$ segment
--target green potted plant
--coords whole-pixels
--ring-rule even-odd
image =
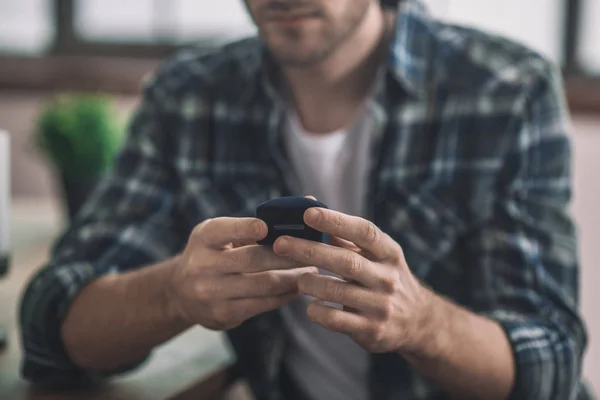
[[[44,107],[37,122],[35,141],[39,149],[43,151],[54,166],[61,183],[69,218],[73,218],[81,207],[101,177],[112,165],[115,157],[120,148],[122,131],[116,111],[110,98],[102,95],[64,94],[50,100]]]

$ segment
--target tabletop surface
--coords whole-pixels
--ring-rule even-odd
[[[234,357],[222,334],[199,328],[191,329],[157,349],[147,363],[137,371],[115,379],[103,387],[83,392],[55,393],[44,392],[30,386],[20,376],[21,349],[16,318],[17,307],[20,294],[29,277],[42,265],[46,259],[52,240],[60,230],[60,215],[56,210],[56,205],[34,203],[16,202],[13,206],[11,229],[12,243],[12,263],[9,275],[0,281],[0,323],[10,334],[8,347],[0,352],[0,399],[17,400],[107,399],[118,400],[157,400],[186,398],[185,393],[202,382],[206,378],[225,369],[233,363]]]

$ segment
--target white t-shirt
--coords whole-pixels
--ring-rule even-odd
[[[332,209],[351,215],[363,216],[370,160],[370,147],[373,125],[372,115],[367,108],[362,116],[350,128],[322,135],[314,135],[305,131],[295,116],[290,113],[286,135],[286,145],[290,160],[299,178],[303,192],[296,195],[312,195]],[[284,361],[290,376],[312,400],[366,400],[368,396],[368,384],[369,354],[346,335],[332,332],[312,322],[306,315],[306,307],[311,298],[305,296],[283,308],[284,321],[290,338],[290,346]],[[322,269],[321,274],[334,275]]]

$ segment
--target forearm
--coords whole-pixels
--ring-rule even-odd
[[[502,328],[496,322],[480,316],[458,306],[443,298],[432,293],[431,317],[423,334],[425,338],[421,351],[410,354],[402,354],[419,372],[439,385],[454,399],[506,399],[510,394],[515,380],[515,364],[512,350],[508,339]]]
[[[117,370],[136,362],[144,357],[155,347],[180,333],[188,327],[184,322],[180,321],[169,299],[167,287],[170,271],[176,262],[175,258],[163,263],[122,274],[104,276],[87,285],[75,299],[68,312],[62,327],[62,338],[70,358],[80,367],[101,372]]]

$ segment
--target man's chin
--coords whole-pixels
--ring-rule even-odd
[[[293,52],[286,49],[286,51],[278,51],[272,50],[271,52],[275,60],[281,65],[285,67],[300,68],[308,68],[316,66],[323,62],[327,57],[328,53],[323,51],[317,52],[303,52],[299,51]]]

